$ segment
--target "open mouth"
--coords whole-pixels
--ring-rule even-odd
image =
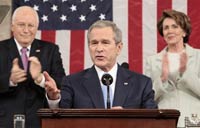
[[[103,60],[104,58],[104,56],[96,56],[95,58],[98,60]]]

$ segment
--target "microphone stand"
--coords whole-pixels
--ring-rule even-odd
[[[109,80],[106,80],[106,83],[108,83],[107,86],[107,108],[110,109],[111,108],[110,101],[110,90],[109,86],[110,84]]]
[[[108,85],[107,88],[107,108],[110,109],[111,108],[110,105],[110,89]]]
[[[111,107],[111,103],[110,99],[111,101],[110,96],[110,90],[109,86],[112,84],[113,80],[112,76],[109,74],[104,74],[102,77],[101,82],[102,80],[103,85],[107,86],[107,100],[106,101],[107,109],[110,109]]]

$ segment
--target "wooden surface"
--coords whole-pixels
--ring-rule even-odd
[[[108,109],[110,110],[100,109],[39,109],[38,114],[41,118],[41,124],[42,128],[176,128],[177,121],[180,114],[180,112],[176,110],[153,109],[130,109],[114,110]]]

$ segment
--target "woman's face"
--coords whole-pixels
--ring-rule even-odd
[[[186,35],[186,34],[182,28],[181,29],[180,25],[178,25],[174,19],[170,18],[166,18],[163,22],[163,35],[164,39],[168,45],[182,44],[184,43],[183,41],[183,37],[187,36]]]

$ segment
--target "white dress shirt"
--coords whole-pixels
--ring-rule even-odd
[[[18,52],[20,55],[20,57],[22,53],[21,52],[22,47],[23,48],[18,42],[15,38],[14,40],[15,40],[18,51]],[[36,84],[44,88],[45,84],[44,86],[45,82],[45,78],[43,74],[42,75],[42,81],[39,83],[38,83],[35,81]],[[30,56],[30,52],[31,46],[30,44],[27,48],[27,52],[26,53],[28,57]],[[16,86],[18,85],[16,84],[15,84],[11,81],[10,80],[10,85],[11,87]]]
[[[107,104],[106,106],[107,100],[107,86],[103,85],[103,83],[101,81],[102,76],[105,74],[110,74],[112,76],[113,80],[112,84],[108,87],[110,87],[110,93],[109,93],[110,95],[111,107],[113,106],[113,102],[115,89],[116,82],[117,72],[117,68],[118,70],[117,62],[109,72],[105,72],[96,66],[95,67],[96,70],[99,78],[99,80],[101,84],[102,92],[105,93],[104,96],[104,102],[105,108],[107,108]]]

